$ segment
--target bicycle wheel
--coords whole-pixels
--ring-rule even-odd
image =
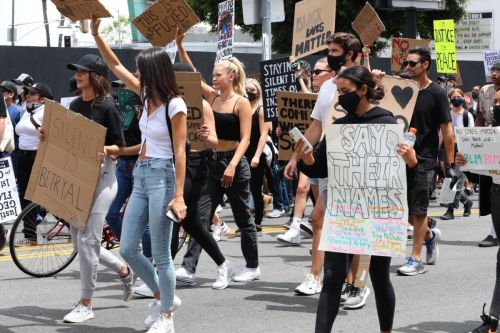
[[[68,224],[63,220],[58,218],[39,205],[30,203],[21,213],[14,223],[11,230],[9,242],[9,246],[12,259],[16,265],[22,272],[35,277],[46,277],[51,276],[61,271],[69,265],[74,259],[76,255],[76,251],[74,251]]]

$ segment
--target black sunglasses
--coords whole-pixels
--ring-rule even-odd
[[[404,61],[402,64],[403,68],[406,68],[408,65],[413,68],[414,67],[419,63],[421,62],[419,61],[420,62],[410,61]]]
[[[330,70],[314,69],[315,70],[311,71],[311,75],[318,75],[323,72],[330,72]]]

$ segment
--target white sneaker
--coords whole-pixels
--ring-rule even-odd
[[[63,321],[69,323],[79,323],[94,318],[93,312],[91,307],[88,307],[79,302],[75,304],[75,308],[63,318]]]
[[[174,327],[173,320],[172,318],[168,318],[163,315],[160,315],[159,317],[153,324],[147,332],[148,333],[174,333]]]
[[[259,267],[255,268],[249,268],[245,267],[237,276],[235,276],[233,280],[237,282],[247,282],[259,279],[261,275],[261,272]]]
[[[133,294],[133,287],[136,281],[136,280],[135,276],[133,272],[129,267],[129,273],[126,277],[120,278],[121,282],[122,282],[123,296],[123,301],[128,302],[131,298]]]
[[[231,280],[234,278],[235,274],[234,270],[234,266],[228,261],[226,260],[222,265],[218,266],[217,271],[217,276],[216,281],[212,284],[212,288],[214,289],[221,290],[226,288]]]
[[[154,294],[148,286],[144,283],[143,284],[133,289],[134,294],[141,297],[150,298],[154,298]]]
[[[181,306],[182,302],[180,298],[176,295],[174,295],[173,300],[173,309],[174,311]]]
[[[312,236],[313,236],[313,232],[312,223],[308,221],[305,221],[300,223],[300,228],[307,233]]]
[[[146,329],[150,329],[154,323],[158,320],[161,315],[161,302],[158,300],[153,300],[149,305],[150,310],[150,314],[148,315],[144,321],[144,324]]]
[[[411,225],[410,224],[407,228],[407,238],[409,239],[413,239],[414,229],[415,228]]]
[[[215,241],[217,242],[221,240],[221,237],[228,233],[230,230],[229,226],[225,223],[221,223],[223,224],[219,226],[213,226],[212,229],[213,230],[212,235]]]
[[[297,246],[301,245],[301,241],[302,235],[301,237],[300,229],[291,227],[285,234],[278,235],[277,238],[278,241],[288,244],[288,245]]]
[[[359,288],[352,286],[349,295],[344,303],[344,309],[357,309],[362,308],[365,304],[368,297],[370,293],[370,289],[367,287]]]
[[[277,218],[281,217],[285,215],[285,211],[284,210],[274,209],[274,210],[268,213],[267,216],[269,218]]]
[[[312,274],[306,274],[306,278],[305,279],[295,290],[296,293],[300,295],[308,296],[309,295],[313,295],[317,294],[321,292],[322,286],[321,282],[316,280]]]
[[[195,274],[187,271],[184,267],[182,267],[176,270],[176,280],[187,284],[190,285],[195,285],[196,283]]]

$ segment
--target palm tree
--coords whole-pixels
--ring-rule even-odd
[[[47,47],[50,47],[50,31],[48,23],[47,6],[47,0],[42,0],[42,6],[43,12],[44,24],[46,35],[46,39]]]

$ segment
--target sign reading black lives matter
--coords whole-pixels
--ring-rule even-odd
[[[4,223],[10,221],[15,220],[20,213],[21,208],[16,181],[12,164],[12,161],[10,157],[0,158],[0,223]]]
[[[271,121],[278,118],[278,108],[276,94],[277,90],[288,91],[297,91],[295,76],[295,74],[291,67],[291,66],[287,57],[260,62],[261,82],[263,97],[264,113],[265,121]]]
[[[295,12],[293,32],[292,53],[295,59],[299,59],[322,50],[327,49],[327,39],[334,33],[335,29],[336,0],[303,0],[295,4]]]

